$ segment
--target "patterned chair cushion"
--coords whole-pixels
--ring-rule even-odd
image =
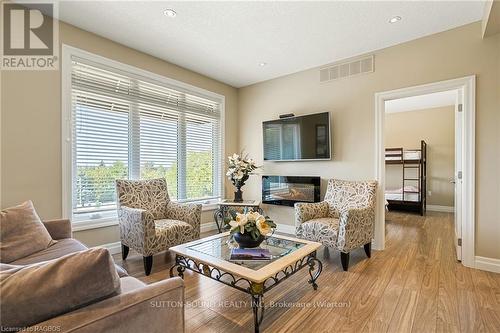
[[[166,219],[159,220],[154,220],[155,225],[156,237],[162,239],[167,248],[174,245],[181,244],[188,242],[195,239],[193,230],[193,226],[183,221],[178,220]]]
[[[326,246],[331,247],[336,247],[338,231],[339,227],[339,220],[335,218],[319,218],[317,219],[313,219],[302,223],[297,229],[297,237],[308,240],[313,241],[319,242]]]
[[[345,180],[329,179],[327,191],[325,195],[324,201],[328,202],[329,206],[329,216],[335,218],[339,218],[341,213],[353,208],[362,208],[374,206],[376,187],[377,182],[373,181],[347,181]]]
[[[170,200],[168,194],[166,179],[160,178],[162,179],[140,180],[116,180],[116,187],[119,204],[127,207],[144,209],[152,214],[154,219],[162,219],[166,217],[167,211],[167,206]]]

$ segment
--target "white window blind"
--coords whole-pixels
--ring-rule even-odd
[[[219,102],[139,76],[104,66],[73,56],[71,73],[72,129],[72,212],[75,219],[96,219],[114,214],[116,207],[115,179],[124,178],[138,179],[167,178],[171,199],[183,201],[195,201],[221,198],[221,107]]]

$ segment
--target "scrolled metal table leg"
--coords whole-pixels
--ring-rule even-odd
[[[317,290],[318,286],[316,282],[318,278],[322,271],[322,262],[318,259],[316,257],[316,253],[314,253],[308,258],[307,262],[309,266],[309,274],[311,278],[308,282],[312,285],[314,290]],[[316,267],[316,263],[317,265],[317,270]]]
[[[183,274],[186,268],[180,264],[180,260],[178,256],[176,254],[175,264],[170,268],[169,273],[170,277],[174,277],[174,268],[177,267],[177,272],[179,277],[184,278],[184,274]]]
[[[263,295],[261,294],[253,294],[251,295],[252,299],[252,308],[254,320],[254,329],[255,333],[259,333],[260,331],[260,324],[262,323],[264,315],[264,309],[265,309],[263,301]]]

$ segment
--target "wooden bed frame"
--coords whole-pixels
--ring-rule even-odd
[[[424,215],[426,211],[426,166],[427,158],[426,160],[427,145],[425,141],[421,140],[420,149],[410,150],[405,150],[402,148],[386,148],[385,151],[386,164],[394,164],[401,165],[403,170],[402,183],[402,200],[388,200],[388,210],[398,210],[414,212]],[[418,182],[418,192],[405,191],[405,186],[407,181]],[[420,159],[405,159],[405,152],[411,152],[414,151],[420,151]],[[405,193],[414,193],[418,194],[418,201],[411,201],[405,200]],[[409,169],[417,169],[418,178],[407,178],[407,173],[405,172]],[[392,159],[387,159],[389,157]]]

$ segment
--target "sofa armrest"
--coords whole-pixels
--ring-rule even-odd
[[[181,203],[170,201],[167,206],[166,219],[173,219],[183,221],[189,224],[193,227],[195,234],[195,238],[199,238],[200,233],[200,229],[202,208],[202,204],[186,203]]]
[[[113,333],[124,332],[146,332],[151,333],[184,332],[184,285],[182,279],[176,277],[157,282],[104,300],[38,324],[30,328],[34,333],[38,328],[39,332],[48,327],[57,327],[59,332],[76,332],[80,333],[101,332]]]
[[[374,231],[375,213],[374,207],[367,207],[363,208],[352,208],[340,213],[339,222],[339,227],[337,245],[338,249],[343,252],[349,252],[354,249],[372,241]]]
[[[315,203],[295,203],[294,207],[295,211],[295,225],[297,228],[301,224],[308,221],[312,219],[328,217],[329,211],[329,204],[325,201]]]
[[[43,221],[43,223],[53,240],[57,240],[67,238],[72,238],[72,228],[71,223],[69,219],[56,219],[52,220]]]

